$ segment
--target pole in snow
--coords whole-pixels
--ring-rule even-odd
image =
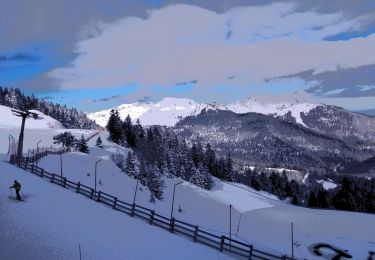
[[[294,259],[294,235],[293,226],[293,222],[291,222],[291,231],[292,245],[292,259]]]
[[[101,161],[103,160],[101,159],[95,162],[95,183],[94,187],[95,193],[96,194],[97,180],[97,164]]]
[[[170,219],[172,219],[173,215],[174,204],[175,192],[176,186],[184,182],[182,181],[174,185],[173,197],[172,201],[172,205],[171,210]]]
[[[135,191],[133,200],[133,204],[135,204],[136,196],[137,193],[139,180],[137,179]]]
[[[18,143],[17,153],[17,157],[20,158],[22,157],[23,153],[23,147],[24,133],[25,123],[26,119],[31,118],[38,118],[38,114],[28,111],[24,111],[13,109],[12,110],[13,114],[17,116],[22,118],[22,122],[20,132]]]
[[[230,203],[229,207],[230,205],[230,216],[229,231],[229,236],[230,240],[232,237],[231,233],[232,227],[231,227],[232,225],[232,206]],[[230,249],[231,251],[231,240],[230,241],[229,239]]]
[[[37,143],[37,147],[36,158],[35,157],[36,161],[36,169],[38,166],[38,157],[37,159],[39,152],[39,143],[43,141],[41,140],[40,139]]]
[[[62,155],[63,154],[59,153],[60,161],[60,172],[62,178],[63,176],[63,172],[62,159]]]

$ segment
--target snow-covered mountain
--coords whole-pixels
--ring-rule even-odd
[[[230,110],[237,113],[243,113],[254,112],[264,114],[271,114],[277,116],[284,116],[290,112],[297,122],[305,126],[301,117],[301,113],[307,113],[312,109],[319,105],[315,103],[309,103],[304,99],[296,99],[287,101],[282,103],[269,101],[270,102],[260,102],[254,98],[250,98],[244,101],[239,101],[227,105],[223,105],[216,103],[209,104],[196,102],[190,99],[184,98],[174,98],[168,97],[156,103],[143,103],[139,102],[135,103],[121,105],[116,108],[119,112],[121,118],[123,119],[129,114],[133,120],[139,119],[143,125],[158,125],[173,126],[182,119],[188,116],[198,115],[203,109],[226,110]],[[88,114],[89,118],[96,121],[100,125],[104,127],[108,121],[111,108],[109,109]]]
[[[296,122],[304,126],[306,126],[303,121],[301,117],[301,113],[307,113],[311,110],[319,105],[315,103],[307,103],[305,102],[301,103],[297,102],[293,103],[261,103],[256,98],[250,98],[244,101],[238,101],[234,103],[230,104],[226,106],[227,109],[236,113],[244,113],[253,112],[267,115],[268,114],[278,116],[284,116],[290,112],[292,117],[296,120]]]

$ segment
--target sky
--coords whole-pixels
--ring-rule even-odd
[[[0,86],[18,88],[23,92],[86,111],[95,111],[126,103],[141,101],[157,101],[165,97],[187,97],[199,102],[219,102],[224,104],[254,96],[283,95],[303,90],[324,103],[337,105],[353,110],[375,110],[375,0],[344,0],[327,2],[323,0],[290,1],[278,0],[116,0],[109,1],[95,0],[66,1],[48,0],[3,0],[0,15]]]

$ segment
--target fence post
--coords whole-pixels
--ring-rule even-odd
[[[40,177],[43,178],[44,173],[44,169],[42,167],[41,172],[41,173]]]
[[[132,218],[134,216],[135,208],[136,204],[134,202],[132,205],[131,214]]]
[[[152,225],[153,224],[155,211],[153,209],[151,212],[149,223],[150,224]]]
[[[173,216],[170,221],[170,232],[173,233],[174,231],[175,223],[175,219]]]
[[[253,245],[250,245],[249,256],[249,260],[253,259],[252,258],[253,252]]]
[[[56,174],[52,173],[52,177],[51,181],[53,184],[55,176],[55,175]]]
[[[220,251],[223,251],[224,247],[224,243],[225,237],[224,235],[221,236],[220,247]]]
[[[100,202],[101,196],[101,191],[99,191],[98,194],[97,201]]]
[[[81,183],[79,182],[78,181],[77,186],[76,192],[79,193],[80,191],[80,187]]]
[[[66,183],[67,179],[65,176],[63,179],[63,187],[65,188],[66,187]]]
[[[195,226],[195,228],[193,240],[195,243],[197,240],[197,236],[199,231],[199,227],[197,226]]]
[[[114,200],[113,209],[116,209],[117,201],[117,197],[115,197]]]

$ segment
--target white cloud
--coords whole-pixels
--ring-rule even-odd
[[[246,7],[233,9],[225,13],[220,14],[198,7],[183,5],[176,5],[152,11],[148,19],[129,17],[101,27],[102,31],[94,37],[80,41],[77,45],[78,57],[67,67],[53,70],[48,76],[58,80],[62,89],[124,86],[133,82],[144,86],[172,86],[179,82],[198,81],[199,88],[228,85],[243,87],[274,77],[293,74],[312,69],[317,72],[354,67],[375,63],[375,56],[370,54],[375,52],[375,35],[343,41],[330,42],[321,40],[325,37],[347,31],[358,30],[366,21],[367,17],[359,17],[349,20],[340,13],[320,14],[313,12],[297,13],[292,4],[274,4],[260,7]]]

